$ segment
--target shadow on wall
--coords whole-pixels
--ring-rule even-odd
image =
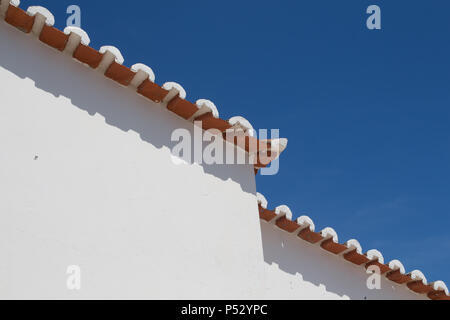
[[[103,116],[108,124],[126,132],[130,130],[137,132],[143,141],[147,142],[158,148],[166,147],[170,150],[179,142],[170,140],[174,128],[184,128],[192,132],[194,126],[167,110],[127,88],[121,86],[92,69],[77,62],[70,57],[43,44],[29,34],[25,34],[2,21],[0,28],[0,65],[11,72],[24,79],[29,78],[35,82],[35,86],[57,97],[64,96],[71,100],[73,106],[86,111],[92,116],[97,113]],[[215,164],[209,165],[202,163],[203,171],[225,181],[230,179],[240,184],[242,190],[249,193],[256,194],[252,165],[231,165]]]
[[[416,294],[405,287],[390,281],[381,276],[381,289],[369,290],[366,285],[369,275],[362,266],[357,266],[335,255],[313,245],[268,223],[261,221],[261,228],[264,260],[268,265],[277,264],[279,269],[268,273],[269,281],[282,281],[287,276],[290,282],[297,283],[289,294],[292,299],[304,295],[304,291],[309,290],[307,297],[322,298],[326,296],[323,292],[324,288],[328,292],[336,295],[327,295],[332,298],[338,296],[357,300],[372,299],[424,299],[424,296]],[[312,284],[317,290],[308,289],[302,281]],[[288,285],[282,286],[287,289]]]

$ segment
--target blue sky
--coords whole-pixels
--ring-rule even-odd
[[[365,250],[376,248],[383,253],[387,261],[399,258],[408,270],[421,269],[430,280],[443,280],[450,284],[450,200],[450,23],[448,18],[450,1],[367,1],[357,0],[335,1],[223,1],[189,0],[117,2],[84,0],[22,1],[21,7],[38,4],[48,7],[56,17],[56,27],[65,28],[67,5],[78,4],[82,11],[82,28],[89,33],[94,49],[104,45],[114,45],[121,49],[126,65],[142,62],[152,67],[156,75],[156,82],[176,81],[183,85],[191,102],[204,97],[215,102],[223,119],[238,115],[246,117],[256,128],[279,128],[281,136],[289,138],[289,146],[281,158],[279,174],[272,176],[257,176],[258,190],[267,196],[271,208],[283,204],[289,205],[295,216],[307,214],[314,220],[318,229],[328,226],[335,228],[341,241],[357,238]],[[382,30],[366,29],[366,8],[372,4],[380,5],[382,14]]]

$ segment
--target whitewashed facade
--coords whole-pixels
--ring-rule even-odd
[[[140,299],[300,299],[422,299],[427,298],[383,278],[381,290],[369,290],[366,285],[367,275],[365,270],[281,230],[259,219],[253,165],[222,165],[174,164],[171,153],[171,132],[178,127],[193,131],[192,124],[148,100],[106,78],[101,74],[76,62],[70,57],[44,45],[1,20],[0,32],[0,299],[30,298],[87,299],[109,298]],[[73,265],[79,266],[81,271],[81,290],[69,290],[67,268]]]

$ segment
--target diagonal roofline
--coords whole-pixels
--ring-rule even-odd
[[[381,275],[385,276],[389,280],[402,285],[416,293],[425,295],[432,300],[450,300],[449,290],[444,282],[439,280],[429,283],[423,273],[419,270],[414,270],[407,273],[402,263],[398,260],[393,260],[388,263],[385,262],[382,253],[375,249],[371,249],[364,253],[360,244],[356,239],[349,240],[344,243],[338,243],[338,233],[331,227],[327,227],[317,233],[315,230],[315,225],[312,219],[307,216],[301,216],[295,221],[292,220],[292,211],[285,205],[278,206],[273,210],[266,209],[268,202],[262,194],[257,194],[258,207],[260,220],[270,224],[280,230],[295,235],[299,238],[333,254],[349,262],[367,269],[372,266],[378,267]]]

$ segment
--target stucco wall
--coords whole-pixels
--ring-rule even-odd
[[[64,299],[91,298],[263,298],[324,299],[353,298],[421,298],[400,287],[383,281],[381,291],[370,291],[364,286],[367,276],[364,271],[263,222],[259,222],[255,194],[255,181],[252,167],[247,165],[175,165],[171,160],[171,132],[176,128],[194,129],[189,123],[128,89],[119,86],[98,73],[2,22],[0,29],[0,298],[60,298]],[[68,291],[66,270],[69,265],[81,266],[81,291]]]
[[[188,122],[126,88],[122,88],[112,81],[0,21],[0,298],[129,298],[181,298],[250,297],[261,291],[262,255],[253,169],[250,165],[175,165],[171,160],[171,133],[174,128],[192,129]],[[67,265],[80,265],[82,273],[82,290],[70,291],[66,289]]]

